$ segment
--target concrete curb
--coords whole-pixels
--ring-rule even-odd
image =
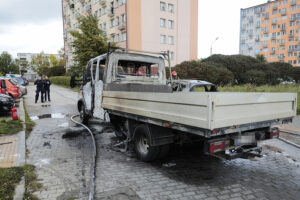
[[[300,149],[300,146],[299,145],[292,142],[283,138],[279,137],[278,139],[291,145],[296,147]]]
[[[20,131],[22,132],[18,133],[19,138],[18,149],[18,154],[19,158],[18,158],[16,163],[14,163],[14,166],[22,166],[26,164],[26,154],[25,156],[26,150],[26,144],[25,131]],[[17,185],[15,189],[14,200],[23,200],[25,191],[25,183],[24,176],[18,185]],[[26,128],[25,121],[24,101],[23,97],[20,101],[18,113],[19,114],[19,118],[24,122],[23,125],[24,130]]]
[[[281,132],[287,133],[295,135],[300,136],[300,132],[288,129],[280,129]]]

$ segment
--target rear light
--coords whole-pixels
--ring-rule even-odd
[[[214,130],[210,133],[215,134],[217,134],[221,131],[219,130]]]
[[[229,141],[219,141],[215,142],[209,143],[209,153],[214,153],[222,151],[225,151],[226,147],[229,145]]]
[[[289,119],[284,120],[283,119],[282,124],[288,124],[293,122],[293,119],[291,118]]]
[[[274,128],[276,129],[272,129],[270,133],[270,139],[274,138],[278,138],[279,136],[280,131],[279,130],[278,128]]]

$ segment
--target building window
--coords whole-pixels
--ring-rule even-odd
[[[111,28],[114,27],[114,19],[111,19],[110,22],[110,26]]]
[[[160,35],[160,42],[161,44],[165,44],[166,42],[166,35]]]
[[[174,27],[174,21],[172,20],[168,20],[168,27],[169,29],[173,29]]]
[[[122,41],[126,41],[126,32],[123,32],[122,35]]]
[[[160,2],[160,9],[161,11],[165,11],[166,7],[166,3],[164,2]]]
[[[115,24],[117,27],[119,25],[120,21],[119,17],[116,17]]]
[[[172,36],[168,36],[168,44],[170,45],[174,45],[174,37]]]
[[[121,17],[121,23],[124,24],[125,22],[125,14],[122,14]]]
[[[168,4],[168,10],[170,13],[174,13],[174,5],[172,4]]]
[[[115,3],[115,8],[118,8],[119,6],[119,0],[116,0]]]
[[[104,23],[103,26],[103,30],[106,31],[106,23]]]
[[[160,21],[160,27],[166,27],[166,20],[161,18]]]

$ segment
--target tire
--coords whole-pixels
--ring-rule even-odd
[[[138,159],[142,160],[140,161],[149,162],[154,160],[157,158],[158,158],[160,151],[160,147],[158,146],[151,146],[150,141],[150,133],[149,129],[147,125],[141,124],[136,127],[134,133],[134,147],[135,151],[137,154]]]
[[[80,119],[82,124],[87,125],[89,120],[89,116],[86,114],[84,104],[81,105],[80,114]]]

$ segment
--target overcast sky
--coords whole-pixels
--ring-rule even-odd
[[[61,10],[61,0],[0,0],[0,52],[7,51],[14,56],[19,52],[39,52],[43,51],[49,53],[56,53],[63,45],[63,36]],[[203,58],[209,56],[210,52],[210,46],[212,42],[216,37],[220,38],[213,46],[213,53],[234,54],[238,54],[239,37],[240,15],[240,8],[245,8],[268,1],[266,0],[199,0],[199,49],[198,57]]]

